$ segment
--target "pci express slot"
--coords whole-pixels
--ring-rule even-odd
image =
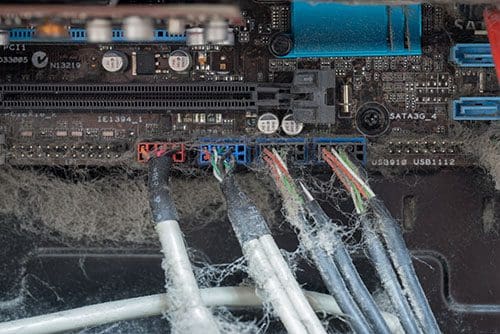
[[[276,107],[283,103],[281,99],[281,88],[275,87],[261,87],[251,83],[195,83],[191,84],[170,84],[166,85],[150,84],[37,84],[16,84],[0,85],[0,110],[14,111],[37,110],[66,111],[164,111],[243,111],[255,109],[259,106]]]

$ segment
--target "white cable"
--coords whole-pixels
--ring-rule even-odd
[[[243,253],[248,264],[248,270],[249,274],[254,280],[256,284],[265,295],[265,300],[270,303],[286,329],[291,334],[304,334],[308,332],[294,306],[287,293],[273,269],[274,263],[271,263],[267,255],[263,250],[263,246],[258,239],[254,239],[245,243],[242,248]]]
[[[305,297],[303,292],[284,259],[280,251],[271,235],[263,235],[259,240],[270,262],[275,273],[289,297],[296,311],[309,333],[327,334],[327,333]]]
[[[0,334],[49,334],[67,331],[71,331],[87,327],[91,327],[116,322],[161,315],[169,310],[166,294],[158,294],[134,298],[102,303],[59,312],[6,322],[0,324]],[[232,308],[249,307],[261,307],[262,303],[252,287],[219,287],[215,288],[201,289],[201,297],[204,303],[208,307],[224,306]],[[343,316],[340,309],[334,299],[330,295],[314,292],[305,291],[306,296],[316,311],[339,316]],[[396,317],[391,314],[384,313],[383,315],[393,333],[398,334],[404,333]]]
[[[205,334],[215,334],[220,332],[211,312],[205,306],[201,298],[200,291],[189,260],[182,233],[176,220],[167,220],[157,223],[155,226],[161,244],[164,257],[163,265],[166,276],[170,282],[167,290],[172,310],[170,315],[174,332],[182,333]]]

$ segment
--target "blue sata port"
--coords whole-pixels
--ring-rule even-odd
[[[293,48],[286,58],[309,57],[404,56],[421,54],[421,5],[347,5],[330,2],[318,2],[292,1],[291,28],[293,43]]]
[[[491,121],[500,120],[500,97],[463,97],[458,100],[453,101],[452,108],[452,117],[454,120],[461,121],[474,120]]]
[[[450,59],[458,65],[464,67],[494,67],[493,56],[492,56],[490,44],[485,43],[481,44],[467,43],[469,44],[457,44],[451,48]]]
[[[37,41],[34,29],[28,28],[16,28],[9,31],[11,42],[18,42]],[[185,35],[170,35],[166,29],[156,29],[154,32],[154,42],[182,42],[186,40]],[[52,42],[87,42],[86,29],[82,28],[69,28],[69,39],[49,40]],[[112,42],[126,42],[124,35],[124,31],[121,29],[112,29]]]
[[[204,138],[200,140],[201,142],[199,147],[200,151],[198,161],[199,166],[210,165],[210,158],[214,148],[217,149],[218,154],[222,155],[227,152],[231,149],[237,164],[241,165],[245,165],[251,162],[250,153],[244,141],[240,139],[234,139],[230,138],[218,139]]]

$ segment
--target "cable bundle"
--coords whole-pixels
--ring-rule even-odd
[[[198,285],[191,266],[182,233],[178,223],[178,215],[168,187],[168,181],[172,155],[168,152],[161,152],[149,161],[149,169],[148,186],[150,195],[149,199],[156,230],[158,234],[164,256],[163,266],[168,283],[167,287],[169,300],[172,304],[172,309],[168,312],[171,320],[173,332],[177,333],[210,334],[215,334],[220,332],[213,316],[203,303]]]
[[[318,269],[326,286],[333,297],[335,297],[341,308],[349,317],[348,321],[355,332],[360,333],[374,332],[379,333],[390,333],[389,327],[359,275],[345,246],[340,235],[336,232],[331,233],[331,250],[327,249],[326,245],[322,244],[315,229],[309,222],[306,216],[307,212],[317,226],[325,226],[333,224],[305,186],[301,182],[302,193],[298,190],[283,160],[275,150],[271,151],[265,148],[263,158],[266,162],[285,201],[285,207],[290,222],[298,231],[300,240]],[[294,205],[299,207],[294,213]]]
[[[330,152],[324,148],[322,151],[323,157],[351,196],[363,227],[363,232],[371,259],[398,315],[404,328],[407,333],[440,333],[437,323],[416,275],[408,250],[406,246],[399,226],[395,220],[390,214],[383,203],[377,197],[366,181],[359,175],[360,171],[349,158],[346,153],[332,148]],[[373,225],[368,214],[370,210],[377,225]],[[383,241],[379,239],[379,233],[382,237]],[[388,251],[385,251],[384,244]]]
[[[271,235],[266,222],[258,210],[245,193],[241,191],[232,174],[235,166],[235,162],[230,150],[222,156],[214,149],[211,159],[214,177],[221,183],[221,187],[226,199],[228,216],[248,264],[248,273],[256,283],[257,287],[263,292],[265,300],[269,302],[283,323],[289,333],[326,333],[326,332],[304,295]]]

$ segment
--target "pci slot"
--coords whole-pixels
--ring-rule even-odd
[[[35,35],[35,30],[31,28],[15,28],[10,30],[10,41],[15,42],[28,42],[47,41],[45,40],[38,40]],[[154,32],[154,42],[184,42],[186,39],[185,35],[176,35],[174,34],[170,35],[166,29],[156,29]],[[82,28],[69,28],[69,39],[56,39],[50,41],[52,42],[73,42],[82,43],[87,41],[86,29]],[[124,36],[124,31],[121,29],[112,29],[112,42],[128,42]]]

